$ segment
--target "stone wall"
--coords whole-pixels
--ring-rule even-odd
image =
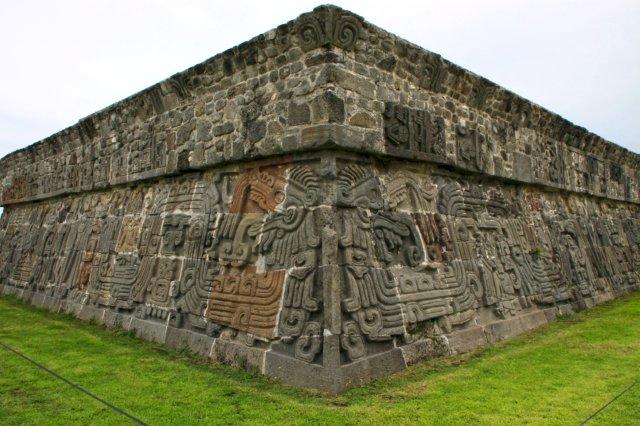
[[[1,160],[2,203],[6,210],[0,221],[0,293],[15,294],[36,304],[133,331],[142,338],[192,350],[221,362],[253,369],[298,386],[312,386],[335,392],[435,356],[459,353],[518,334],[576,310],[587,308],[637,288],[640,269],[639,157],[481,78],[337,8],[322,7],[80,121],[77,125]]]

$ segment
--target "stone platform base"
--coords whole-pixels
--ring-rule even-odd
[[[436,357],[467,353],[499,341],[505,340],[536,329],[554,321],[558,317],[572,314],[581,307],[569,304],[531,312],[517,317],[476,326],[452,332],[435,339],[422,339],[342,367],[339,359],[333,359],[333,365],[314,365],[265,349],[257,348],[232,341],[212,337],[163,324],[136,318],[132,315],[115,312],[106,308],[99,308],[50,297],[40,293],[0,284],[0,295],[11,295],[36,307],[54,312],[70,314],[81,320],[94,322],[110,329],[120,329],[133,332],[138,338],[170,347],[177,350],[187,349],[196,354],[220,363],[264,374],[284,383],[300,387],[309,387],[309,383],[313,383],[313,387],[335,394],[355,386],[360,386],[374,379],[401,371],[407,367]],[[325,336],[323,353],[337,353],[340,345],[338,336]],[[594,305],[614,299],[613,294],[591,301]],[[636,292],[637,288],[629,287],[624,293]]]

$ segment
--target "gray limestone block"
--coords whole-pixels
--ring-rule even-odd
[[[165,341],[168,327],[167,325],[148,320],[132,317],[130,328],[135,334],[139,338],[157,343],[163,344]]]
[[[492,343],[510,338],[527,331],[534,329],[543,325],[547,324],[547,317],[543,311],[536,311],[528,313],[522,314],[516,317],[487,324],[484,329],[488,341]]]
[[[446,335],[452,353],[457,354],[463,354],[472,351],[477,348],[486,346],[487,342],[487,337],[482,326],[474,326],[462,330],[458,330]]]
[[[264,368],[264,364],[265,350],[260,348],[248,346],[241,343],[217,338],[213,344],[209,356],[215,361],[250,371],[255,371],[262,372]]]
[[[513,170],[514,178],[521,181],[527,182],[531,182],[533,178],[532,170],[531,157],[525,154],[517,152],[514,155],[514,165]]]
[[[165,344],[170,347],[180,350],[187,349],[201,356],[208,357],[211,353],[213,345],[216,339],[206,335],[188,330],[176,328],[169,326],[167,330]]]

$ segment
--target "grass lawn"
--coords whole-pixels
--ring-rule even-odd
[[[300,390],[275,383],[263,377],[239,371],[136,339],[124,333],[114,332],[61,315],[42,311],[10,298],[0,298],[0,340],[103,398],[151,424],[235,423],[414,424],[578,424],[625,388],[640,378],[640,292],[564,319],[530,334],[467,356],[436,360],[413,367],[393,376],[333,397],[317,392]],[[126,424],[128,420],[0,346],[0,424]],[[594,418],[589,424],[640,424],[640,382]]]

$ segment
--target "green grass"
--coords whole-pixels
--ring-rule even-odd
[[[151,424],[307,423],[346,424],[578,424],[640,377],[640,297],[638,293],[562,320],[540,330],[471,355],[436,360],[413,367],[391,377],[334,397],[281,385],[263,377],[239,371],[136,339],[123,332],[114,332],[61,315],[42,311],[10,298],[0,298],[0,341],[8,344],[96,394]],[[0,424],[124,424],[127,419],[0,347]],[[640,424],[640,387],[639,383],[592,420],[593,424]]]

